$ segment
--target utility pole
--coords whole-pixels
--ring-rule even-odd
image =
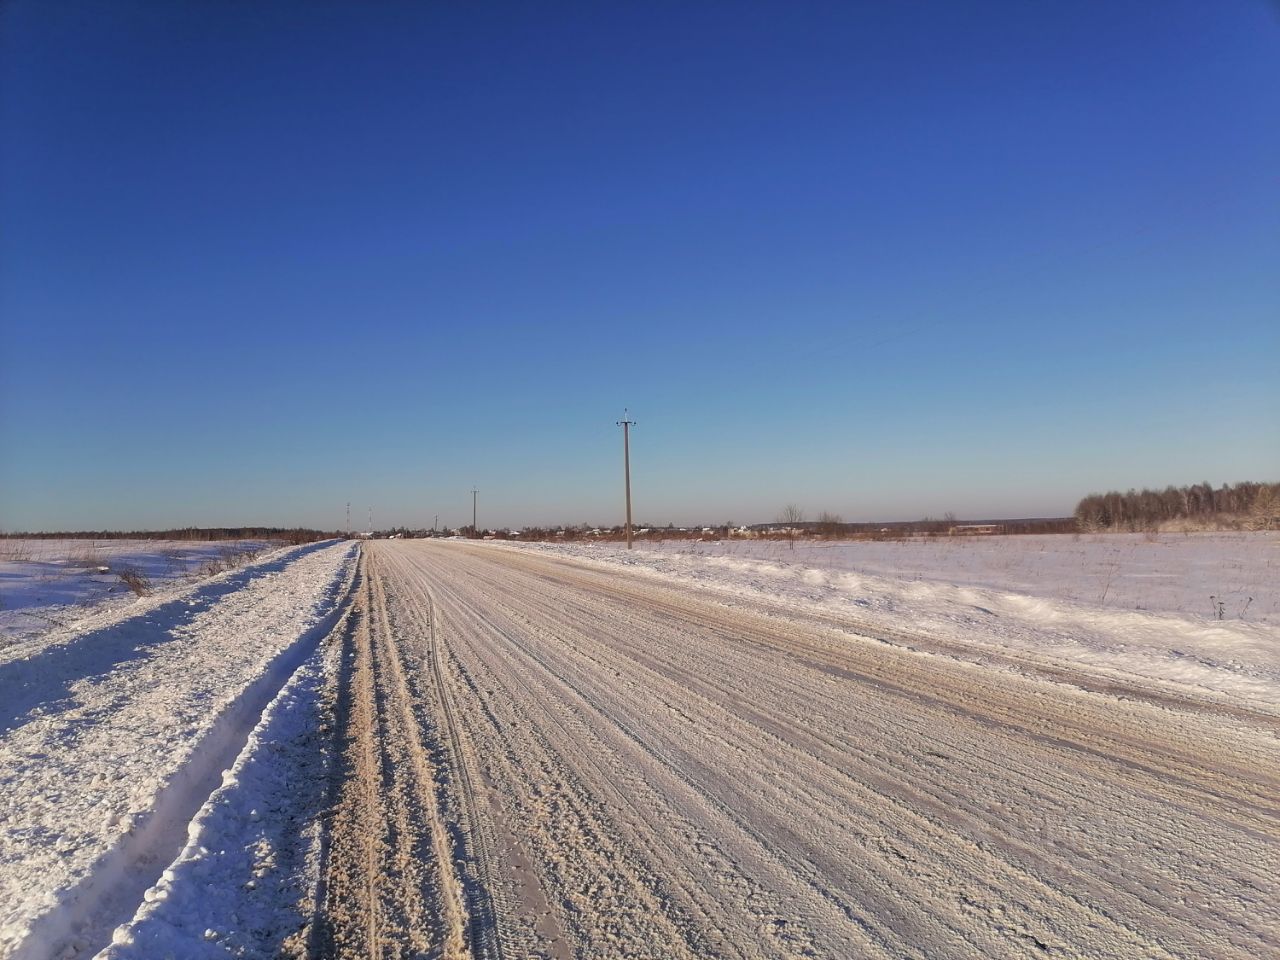
[[[372,511],[372,507],[370,504],[368,513],[369,523],[369,530],[371,537],[374,529],[373,526]]]
[[[472,528],[473,536],[478,535],[477,520],[477,507],[476,509],[478,491],[474,486],[472,491],[473,499],[473,519]]]
[[[635,425],[635,421],[628,420],[628,411],[624,407],[624,418],[615,424],[623,427],[624,439],[624,469],[625,485],[626,525],[625,529],[627,549],[632,549],[632,517],[629,460],[629,427]]]
[[[349,500],[346,504],[346,533],[349,537],[351,528],[350,513],[350,503]]]
[[[434,515],[432,531],[434,534],[437,530],[438,522],[438,514]]]

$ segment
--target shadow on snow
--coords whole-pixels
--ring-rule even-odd
[[[240,589],[259,576],[283,570],[289,563],[331,544],[330,540],[287,551],[284,555],[232,573],[224,579],[200,587],[185,596],[164,603],[143,614],[86,633],[65,644],[51,646],[27,658],[0,665],[0,735],[38,718],[31,712],[42,707],[41,714],[68,709],[76,702],[70,691],[71,685],[104,677],[123,664],[148,657],[150,649],[175,639],[176,631],[191,622],[225,596]]]

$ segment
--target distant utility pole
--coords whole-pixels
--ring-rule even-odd
[[[346,532],[349,537],[350,534],[351,527],[350,514],[350,504],[349,500],[346,504]]]
[[[434,515],[433,523],[432,532],[435,533],[437,529],[438,523],[438,514]]]
[[[374,529],[373,525],[372,512],[372,507],[370,504],[368,513],[369,521],[369,531],[372,535]]]
[[[635,421],[628,420],[628,411],[624,407],[624,418],[615,424],[623,427],[624,437],[624,469],[625,485],[626,525],[625,529],[627,549],[632,549],[632,517],[629,460],[629,427],[635,425]]]
[[[477,534],[478,530],[477,525],[477,506],[476,508],[478,490],[474,486],[472,491],[473,499],[473,521],[472,526],[473,536]]]

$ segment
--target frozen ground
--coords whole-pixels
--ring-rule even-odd
[[[241,564],[282,546],[278,543],[258,540],[209,542],[196,541],[37,539],[4,539],[0,539],[0,645],[14,638],[35,636],[81,618],[89,607],[130,605],[136,598],[119,577],[120,571],[133,570],[142,575],[157,594]]]
[[[352,545],[330,543],[287,549],[257,563],[118,608],[108,605],[90,609],[76,622],[0,648],[0,957],[42,957],[96,950],[119,922],[126,921],[165,865],[180,852],[189,821],[231,763],[269,701],[332,625],[355,552]]]
[[[979,659],[999,655],[1006,665],[1059,665],[1104,676],[1125,676],[1280,705],[1280,533],[1164,535],[1155,539],[1127,535],[942,538],[901,542],[797,543],[759,541],[639,543],[630,553],[620,544],[524,545],[505,549],[535,550],[709,588],[727,598],[769,597],[787,609],[823,608],[842,612],[874,635],[906,630],[929,637],[960,655]],[[1225,598],[1224,621],[1210,618],[1210,595]]]

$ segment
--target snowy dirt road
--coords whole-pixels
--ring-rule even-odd
[[[867,638],[833,611],[792,618],[770,607],[553,557],[480,546],[407,541],[368,545],[338,713],[347,774],[340,783],[325,867],[324,908],[312,934],[313,950],[342,956],[621,957],[1255,957],[1280,953],[1280,752],[1275,714],[1109,684],[1073,684],[1070,677],[1027,675],[967,662],[934,647]]]

